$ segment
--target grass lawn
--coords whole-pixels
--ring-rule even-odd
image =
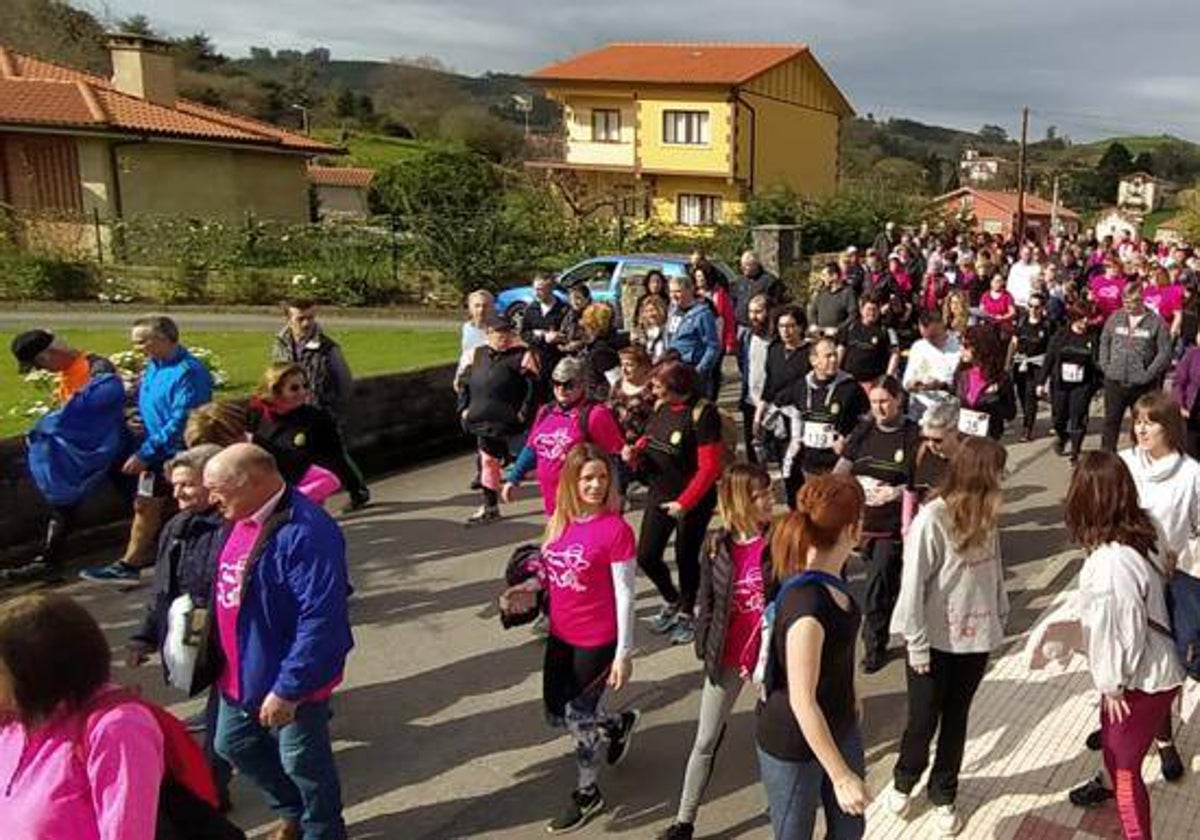
[[[418,156],[437,146],[428,142],[417,141],[355,131],[350,133],[345,142],[348,154],[334,159],[332,165],[347,166],[361,166],[379,169],[395,162]],[[340,132],[335,129],[318,129],[313,132],[314,138],[337,145],[340,141]]]
[[[459,352],[459,334],[451,330],[338,330],[335,334],[356,377],[412,370],[456,360]],[[218,393],[221,397],[248,393],[254,388],[268,363],[272,336],[268,334],[242,331],[216,332],[190,331],[184,336],[186,345],[210,348],[218,357],[230,380],[228,386]],[[9,409],[35,398],[36,391],[21,380],[12,357],[5,352],[6,358],[0,361],[0,438],[19,434],[27,428],[29,421],[8,416]],[[73,347],[106,355],[129,348],[128,332],[123,330],[82,328],[61,330],[62,335]],[[12,336],[4,335],[5,347]]]

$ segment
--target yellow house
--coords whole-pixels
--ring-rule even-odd
[[[839,164],[839,123],[854,110],[805,45],[777,44],[615,43],[540,69],[529,77],[563,106],[564,150],[561,159],[529,161],[528,167],[545,171],[583,203],[684,226],[706,226],[737,218],[748,195],[776,186],[788,186],[802,195],[819,196],[835,191]]]
[[[78,238],[81,250],[94,250],[98,231],[117,220],[157,214],[235,220],[247,216],[301,222],[309,218],[307,159],[316,154],[337,154],[342,150],[254,119],[183,99],[176,96],[175,67],[169,44],[147,37],[116,35],[109,42],[113,73],[109,80],[0,47],[0,202],[35,221],[36,237],[70,247],[72,237]]]

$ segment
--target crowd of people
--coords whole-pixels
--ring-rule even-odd
[[[744,688],[759,694],[754,740],[772,828],[780,840],[810,839],[820,809],[830,839],[863,837],[868,791],[857,675],[888,668],[896,636],[905,662],[907,717],[881,818],[906,819],[922,778],[942,836],[959,835],[968,819],[956,806],[972,703],[1008,620],[1000,523],[1008,444],[1050,433],[1053,451],[1074,466],[1065,514],[1069,534],[1086,553],[1077,602],[1045,625],[1032,644],[1031,668],[1082,652],[1102,700],[1099,728],[1086,745],[1102,751],[1103,769],[1069,794],[1083,808],[1115,798],[1125,838],[1152,836],[1141,758],[1156,747],[1168,781],[1185,774],[1170,714],[1185,677],[1163,581],[1198,572],[1191,542],[1200,536],[1200,257],[1142,242],[1017,241],[987,234],[945,236],[888,227],[864,251],[854,246],[819,268],[803,305],[748,251],[733,284],[700,252],[682,277],[649,272],[632,312],[623,313],[541,276],[521,320],[497,311],[487,290],[471,293],[454,384],[463,429],[478,442],[472,486],[482,498],[466,525],[486,529],[534,474],[546,523],[542,540],[514,555],[498,602],[506,628],[530,621],[546,635],[542,684],[546,720],[570,734],[578,776],[546,831],[572,832],[604,809],[599,775],[628,755],[641,712],[606,710],[605,691],[620,692],[634,676],[637,571],[651,582],[660,602],[644,629],[697,652],[700,710],[667,840],[690,840],[733,706]],[[343,440],[351,374],[337,344],[319,328],[311,301],[291,301],[259,390],[248,402],[214,402],[209,371],[186,350],[174,321],[158,315],[135,320],[130,339],[147,361],[136,383],[125,383],[107,359],[78,350],[45,329],[22,333],[11,344],[19,366],[56,373],[61,405],[29,432],[29,468],[51,511],[40,555],[3,576],[19,582],[59,578],[73,512],[95,486],[113,480],[131,500],[133,524],[121,558],[80,573],[86,581],[131,585],[155,567],[146,610],[123,655],[131,668],[158,657],[168,683],[189,696],[205,695],[202,783],[193,790],[218,818],[232,807],[228,782],[235,771],[257,785],[278,818],[270,840],[335,840],[345,835],[340,784],[329,736],[330,704],[352,646],[344,534],[322,505],[341,488],[357,511],[371,496]],[[35,593],[0,606],[0,804],[43,835],[149,840],[179,779],[170,724],[112,684],[107,643],[91,617],[67,597]],[[1082,450],[1095,397],[1104,395],[1100,450]],[[1050,426],[1038,426],[1041,402],[1049,402]],[[1129,447],[1120,446],[1125,415],[1131,415]],[[732,401],[722,387],[738,371]]]
[[[891,639],[903,639],[909,710],[883,812],[906,819],[912,792],[924,776],[938,831],[954,837],[967,823],[956,802],[973,698],[1004,635],[1008,609],[999,526],[1009,443],[1050,435],[1054,452],[1074,468],[1066,521],[1086,554],[1079,611],[1059,621],[1031,662],[1085,653],[1102,699],[1101,727],[1088,744],[1103,751],[1105,770],[1070,792],[1071,802],[1086,808],[1116,797],[1125,837],[1149,837],[1149,805],[1139,766],[1143,755],[1156,746],[1168,781],[1184,774],[1168,714],[1184,674],[1170,638],[1147,632],[1146,616],[1169,628],[1161,580],[1192,571],[1189,541],[1200,536],[1196,401],[1200,393],[1200,259],[1184,248],[1138,242],[1016,241],[986,234],[947,237],[887,228],[864,254],[855,246],[817,269],[804,306],[790,303],[783,285],[748,251],[732,284],[699,252],[684,277],[648,273],[622,341],[609,306],[557,291],[551,278],[537,278],[537,299],[519,323],[496,310],[487,291],[473,294],[457,382],[463,428],[479,440],[475,485],[484,497],[468,526],[492,523],[535,467],[549,524],[534,567],[500,599],[506,616],[548,610],[544,687],[547,716],[574,738],[580,777],[549,832],[577,829],[604,806],[597,775],[597,740],[607,738],[609,765],[624,758],[640,714],[602,712],[601,695],[628,682],[632,644],[631,575],[640,568],[662,600],[645,627],[674,644],[693,644],[702,664],[700,714],[668,840],[692,838],[704,790],[733,704],[747,683],[759,691],[756,740],[772,826],[777,838],[811,838],[816,812],[824,808],[827,837],[861,838],[868,802],[855,674],[887,668]],[[1100,452],[1082,451],[1094,400],[1103,395]],[[740,379],[735,415],[720,406],[722,378],[736,364]],[[849,562],[866,576],[857,598],[846,585]],[[1131,492],[1098,499],[1119,473]],[[637,538],[623,516],[641,506]],[[1120,429],[1130,415],[1132,445],[1123,448]],[[674,537],[674,570],[664,556]],[[1038,426],[1043,401],[1051,422]]]

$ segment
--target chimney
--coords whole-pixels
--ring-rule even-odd
[[[172,47],[170,42],[147,36],[116,33],[109,36],[107,42],[113,69],[112,86],[120,92],[161,106],[174,107],[176,100],[176,87],[175,64],[171,51]]]

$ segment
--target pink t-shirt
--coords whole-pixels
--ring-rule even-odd
[[[1105,319],[1121,308],[1123,291],[1126,284],[1126,278],[1122,276],[1110,278],[1102,274],[1094,277],[1089,281],[1089,288],[1090,296],[1100,316]]]
[[[1149,284],[1143,288],[1143,298],[1146,305],[1155,311],[1169,327],[1178,311],[1182,308],[1184,291],[1182,286],[1174,284],[1163,286]]]
[[[984,374],[978,366],[969,368],[966,375],[965,395],[965,404],[969,407],[973,407],[978,404],[979,399],[988,386],[987,380]]]
[[[240,699],[240,659],[237,638],[237,624],[243,580],[248,560],[262,526],[251,518],[236,523],[219,555],[216,582],[215,603],[218,637],[225,661],[225,665],[217,679],[217,687],[225,697],[233,701]]]
[[[598,647],[614,642],[617,636],[616,601],[611,568],[613,564],[632,561],[636,555],[636,544],[633,530],[618,513],[603,513],[593,518],[571,522],[560,537],[543,548],[543,584],[548,594],[550,633],[561,640],[578,647]]]
[[[722,658],[722,665],[736,667],[744,675],[753,671],[758,656],[761,621],[765,603],[761,565],[764,538],[760,536],[747,543],[733,542],[731,551],[733,568],[729,619]]]
[[[537,454],[536,474],[547,515],[553,515],[559,476],[567,455],[583,438],[579,414],[582,409],[578,406],[565,411],[552,403],[543,412],[528,436],[528,444]],[[610,454],[619,454],[625,443],[624,437],[616,420],[608,406],[594,403],[587,411],[588,439]]]
[[[94,716],[87,734],[86,714],[58,712],[33,732],[16,722],[0,723],[0,811],[7,840],[154,840],[157,820],[159,786],[164,774],[163,736],[151,712],[136,703],[122,703]]]
[[[1012,295],[1006,291],[1002,291],[997,295],[994,291],[989,291],[982,296],[981,307],[986,314],[993,318],[1003,318],[1015,304]]]

